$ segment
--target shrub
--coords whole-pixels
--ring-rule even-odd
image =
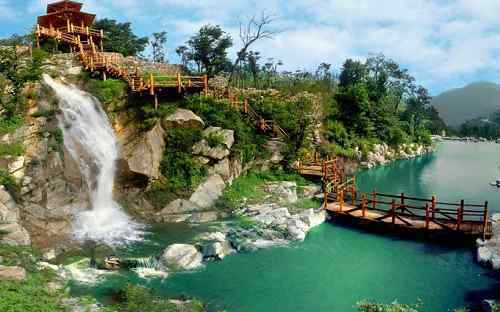
[[[205,137],[210,147],[212,148],[224,145],[225,140],[223,136],[219,134],[215,133],[210,133],[209,135]]]
[[[384,304],[376,303],[369,301],[365,301],[357,302],[357,307],[360,312],[419,312],[418,308],[420,307],[420,303],[413,305],[401,304],[396,301],[392,303],[388,304]]]
[[[4,169],[0,168],[0,185],[4,185],[6,189],[14,195],[16,194],[18,190],[18,186],[16,182],[12,176]]]
[[[57,109],[49,109],[39,108],[35,113],[31,114],[32,117],[37,118],[41,117],[52,118],[56,115],[57,111]]]
[[[3,156],[21,156],[23,155],[25,150],[23,144],[19,143],[10,143],[12,144],[6,143],[0,143],[0,157]]]
[[[0,134],[10,133],[14,131],[22,126],[25,120],[21,117],[23,116],[16,115],[15,116],[8,118],[0,118]]]

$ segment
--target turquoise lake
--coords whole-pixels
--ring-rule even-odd
[[[442,245],[431,240],[414,240],[388,235],[383,236],[332,221],[311,231],[304,242],[290,246],[231,256],[220,262],[211,263],[196,272],[173,274],[164,280],[155,279],[143,280],[132,274],[122,275],[81,292],[89,291],[102,296],[117,285],[130,281],[151,287],[159,294],[171,296],[185,295],[198,297],[207,303],[213,311],[224,309],[230,312],[291,312],[308,311],[315,312],[356,311],[355,303],[365,298],[388,303],[396,300],[406,303],[415,303],[419,298],[423,303],[422,311],[451,311],[455,308],[497,295],[494,288],[500,289],[498,279],[474,262],[475,254],[474,246],[465,244]],[[436,153],[415,159],[395,162],[386,166],[363,172],[358,175],[358,187],[364,191],[369,191],[376,187],[378,191],[430,197],[434,192],[440,200],[457,201],[464,198],[472,202],[489,201],[491,209],[500,211],[500,193],[487,184],[500,176],[500,144],[441,143]],[[163,244],[144,243],[149,247],[136,247],[150,252],[159,251]],[[166,228],[163,235],[169,235]]]

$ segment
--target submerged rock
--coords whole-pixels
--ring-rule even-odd
[[[161,258],[165,265],[180,269],[189,270],[198,268],[202,265],[203,255],[197,250],[195,246],[187,244],[174,244],[167,247],[164,251]]]

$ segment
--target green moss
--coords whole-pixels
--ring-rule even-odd
[[[0,185],[2,185],[6,187],[6,189],[14,195],[17,194],[19,187],[12,176],[4,169],[0,168]]]
[[[0,135],[13,132],[19,128],[24,124],[24,119],[21,115],[17,115],[10,118],[0,118]]]
[[[0,157],[3,156],[22,156],[24,153],[25,149],[22,143],[12,143],[11,144],[5,143],[0,143]]]

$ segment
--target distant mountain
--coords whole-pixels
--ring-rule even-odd
[[[465,121],[480,117],[486,117],[500,109],[500,85],[488,82],[477,82],[468,85],[462,88],[454,89],[445,92],[433,98],[432,105],[438,109],[440,115],[447,125],[454,127],[461,125]]]

